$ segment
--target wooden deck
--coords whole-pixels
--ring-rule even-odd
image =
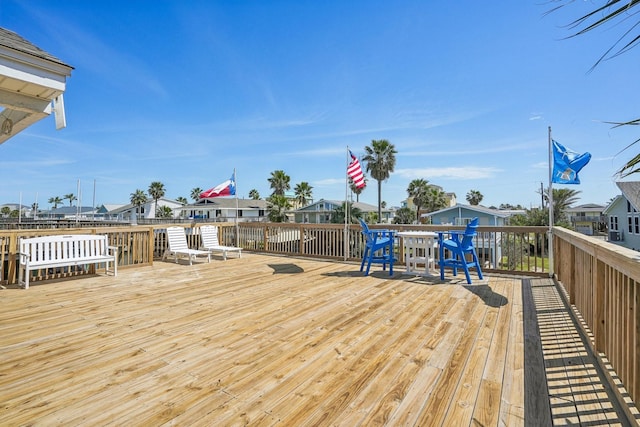
[[[100,275],[32,285],[29,290],[5,289],[0,292],[0,426],[31,425],[330,426],[461,426],[627,425],[602,380],[551,280],[490,275],[470,286],[450,276],[447,281],[376,271],[364,278],[355,264],[250,254],[237,259],[190,265],[159,261],[150,267],[122,269],[117,277]]]

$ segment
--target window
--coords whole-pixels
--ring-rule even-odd
[[[633,233],[633,221],[631,216],[628,216],[628,231],[629,233]]]
[[[640,234],[640,217],[638,216],[634,216],[634,230],[635,234]]]
[[[609,219],[609,227],[610,231],[618,231],[618,217],[616,216],[611,216]]]

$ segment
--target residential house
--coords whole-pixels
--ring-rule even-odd
[[[622,193],[623,194],[615,197],[604,210],[603,213],[607,218],[608,231],[607,238],[609,242],[634,250],[640,251],[640,182],[616,182]]]
[[[322,199],[294,211],[294,221],[297,223],[306,223],[317,224],[330,223],[336,209],[342,207],[344,201]],[[377,206],[361,202],[353,202],[351,206],[358,209],[364,214],[374,213],[377,214],[378,210]],[[393,218],[394,209],[382,209],[382,222],[386,223],[390,223]]]
[[[202,219],[214,221],[235,221],[236,217],[240,221],[266,221],[267,202],[264,200],[259,200],[229,197],[215,197],[217,198],[202,199],[195,203],[181,207],[179,210],[185,212],[187,217],[194,219]]]
[[[510,210],[506,211],[474,205],[469,205],[455,204],[457,205],[421,215],[422,217],[430,219],[432,224],[462,226],[468,224],[473,218],[477,217],[479,221],[479,226],[503,226],[508,225],[509,219],[512,216],[519,213],[524,213],[524,210]],[[502,257],[502,233],[486,232],[481,232],[476,240],[476,250],[479,258],[484,265],[493,268],[497,266]]]
[[[420,215],[421,217],[430,219],[432,224],[440,224],[465,225],[470,222],[473,218],[478,217],[480,226],[499,226],[508,225],[508,218],[517,213],[524,213],[524,211],[518,211],[510,210],[506,211],[475,205],[470,205],[456,204],[456,205],[432,212]]]
[[[569,208],[565,210],[572,226],[576,231],[586,235],[590,235],[592,236],[601,233],[606,233],[607,225],[607,221],[606,217],[603,213],[605,206],[597,204],[585,204]]]
[[[138,207],[130,203],[116,208],[106,213],[105,215],[112,219],[134,222],[139,218],[148,219],[152,219],[156,218],[156,203],[154,199],[149,199],[142,205]],[[172,218],[176,218],[180,217],[181,213],[180,209],[184,206],[183,204],[174,200],[165,198],[160,198],[157,202],[157,209],[167,205],[172,211]]]

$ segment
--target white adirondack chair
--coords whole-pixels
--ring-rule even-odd
[[[224,260],[226,260],[228,252],[236,252],[240,259],[242,248],[233,246],[226,246],[219,243],[218,235],[218,231],[216,226],[200,226],[201,242],[201,248],[210,252],[221,252]]]
[[[168,227],[167,230],[168,247],[163,254],[163,260],[168,256],[173,255],[177,264],[179,255],[188,257],[191,266],[194,259],[195,260],[197,256],[206,256],[210,263],[210,252],[205,250],[190,249],[187,242],[185,229],[181,227]]]

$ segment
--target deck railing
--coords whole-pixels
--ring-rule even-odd
[[[354,261],[361,260],[364,247],[364,240],[359,225],[351,225],[345,228],[344,224],[305,224],[242,222],[237,224],[229,223],[215,223],[220,229],[221,244],[240,246],[246,250],[268,253]],[[165,229],[169,224],[152,225],[67,228],[52,228],[0,230],[0,284],[15,284],[17,279],[18,238],[57,234],[107,234],[110,244],[118,247],[119,266],[123,268],[152,264],[154,260],[161,258],[167,246]],[[548,271],[546,232],[545,227],[480,227],[475,242],[477,250],[486,271],[516,272],[526,274],[543,274]],[[83,274],[82,270],[69,271],[64,269],[40,271],[32,281]],[[446,231],[457,227],[443,226],[387,225],[395,231]],[[197,248],[200,244],[198,229],[203,223],[170,224],[184,227],[191,247]],[[400,238],[396,243],[396,255],[399,260],[404,260],[403,246]],[[375,225],[372,229],[384,227]]]
[[[640,253],[605,241],[561,228],[554,227],[554,261],[557,278],[563,288],[574,311],[588,335],[589,341],[595,353],[600,354],[600,359],[610,365],[621,381],[629,395],[635,401],[640,395]]]

